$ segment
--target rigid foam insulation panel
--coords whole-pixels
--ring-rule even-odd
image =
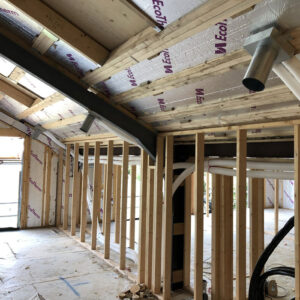
[[[294,180],[282,180],[284,181],[279,180],[278,197],[279,195],[279,207],[282,208],[290,209],[294,209]],[[270,208],[274,207],[275,197],[275,179],[267,179],[265,180],[266,186],[265,192],[266,194],[266,199],[265,206],[266,208]]]
[[[28,214],[27,227],[40,227],[41,225],[42,208],[43,190],[43,182],[44,157],[45,146],[41,143],[33,139],[31,143],[30,164],[29,186],[28,209]],[[51,178],[50,201],[49,225],[55,225],[56,196],[57,176],[57,167],[58,159],[56,155],[52,155],[51,172]]]

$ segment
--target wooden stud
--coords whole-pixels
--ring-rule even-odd
[[[207,171],[206,176],[206,216],[209,217],[209,185],[210,183],[209,178],[209,174]]]
[[[106,184],[104,201],[105,203],[105,208],[104,212],[105,216],[104,221],[105,219],[105,233],[104,252],[104,257],[105,259],[109,259],[110,255],[110,240],[111,218],[111,205],[112,191],[113,159],[113,141],[109,141],[108,143],[107,158],[106,179]]]
[[[80,228],[81,216],[81,203],[82,185],[82,180],[83,176],[81,168],[79,171],[78,182],[77,181],[78,187],[78,196],[76,208],[76,226],[79,226]]]
[[[236,174],[236,178],[237,182],[236,187],[236,203],[237,207],[236,214],[236,300],[246,300],[246,219],[247,215],[246,198],[246,166],[247,144],[247,130],[237,130],[237,150],[236,167],[237,165]]]
[[[222,276],[221,271],[221,239],[220,241],[221,233],[221,175],[213,174],[212,177],[212,270],[212,277],[211,275],[212,281],[212,290],[211,292],[212,300],[219,300],[221,296],[221,280]]]
[[[173,234],[172,236],[173,213],[172,199],[173,197],[172,191],[173,181],[173,148],[174,140],[172,136],[166,137],[165,158],[166,159],[165,166],[165,187],[164,210],[164,220],[165,218],[164,227],[164,237],[165,245],[164,249],[163,270],[164,277],[163,286],[163,300],[171,300],[171,290],[172,256],[172,242]]]
[[[27,226],[28,206],[29,186],[30,163],[31,143],[31,138],[27,135],[24,140],[24,149],[23,160],[22,181],[22,188],[21,209],[21,214],[20,221],[21,229],[25,229]]]
[[[104,178],[102,200],[102,217],[101,219],[101,208],[99,213],[100,219],[100,220],[102,219],[102,223],[101,233],[104,234],[105,234],[105,219],[106,203],[105,199],[107,183],[107,164],[106,164],[102,166],[104,166]],[[100,204],[101,206],[101,201]]]
[[[163,137],[159,136],[157,139],[157,147],[155,169],[154,199],[154,204],[153,217],[154,215],[153,224],[153,247],[152,270],[152,288],[155,294],[159,294],[161,290],[161,263],[162,241],[162,199],[163,167],[163,147],[164,149],[163,141]]]
[[[119,243],[120,241],[120,206],[121,188],[121,179],[122,171],[121,166],[117,166],[117,178],[116,183],[117,181],[116,198],[116,206],[115,225],[115,243]]]
[[[100,155],[100,142],[96,142],[94,150],[94,169],[93,190],[93,205],[92,218],[91,249],[96,251],[97,241],[98,217],[98,213],[100,205],[100,193],[101,189],[100,188],[101,182],[99,181],[100,167],[99,157]]]
[[[135,215],[136,189],[136,167],[137,166],[133,165],[131,167],[131,194],[130,213],[130,235],[129,248],[133,249],[134,251],[135,247]]]
[[[250,272],[252,273],[257,262],[264,249],[264,179],[250,178],[249,182],[250,186],[250,193],[249,197],[250,205]]]
[[[80,240],[81,242],[85,242],[85,235],[87,220],[86,221],[87,215],[87,199],[88,179],[88,172],[89,166],[88,162],[89,150],[89,144],[87,141],[84,146],[84,157],[83,170],[82,183],[81,204],[81,212],[80,233]]]
[[[146,237],[146,218],[147,196],[147,181],[148,157],[145,151],[142,149],[141,156],[141,191],[139,209],[140,207],[139,214],[139,241],[138,245],[139,247],[138,254],[139,252],[138,271],[138,283],[145,283],[145,261],[146,257],[145,253]]]
[[[76,215],[77,203],[79,199],[79,194],[78,196],[79,190],[79,175],[78,166],[79,148],[79,144],[77,143],[75,143],[74,148],[74,152],[73,171],[73,182],[72,201],[71,221],[71,234],[73,237],[76,233]]]
[[[195,149],[195,185],[195,242],[195,248],[194,252],[195,257],[194,266],[194,299],[197,300],[203,299],[203,242],[203,233],[204,229],[203,222],[203,205],[204,167],[204,135],[205,134],[201,133],[196,134]]]
[[[154,190],[154,169],[148,168],[147,185],[147,195],[146,218],[146,244],[145,253],[146,251],[145,258],[145,283],[148,288],[151,289],[152,281],[152,260],[153,232],[153,212]],[[150,157],[148,155],[148,166]]]
[[[120,270],[124,270],[126,266],[126,237],[127,205],[127,194],[128,172],[128,162],[129,146],[127,142],[123,142],[123,152],[122,173],[122,178],[121,199],[121,222],[120,231]]]
[[[300,300],[300,220],[300,192],[299,188],[300,184],[300,125],[296,125],[294,129],[294,168],[295,170],[294,177],[295,183],[294,181],[295,188],[294,186],[295,198],[295,208],[294,206],[295,214],[295,227],[294,225],[295,231],[295,300]]]
[[[279,180],[277,179],[275,179],[275,191],[274,210],[274,234],[276,235],[278,233],[279,217]]]
[[[61,224],[61,215],[62,197],[63,179],[63,152],[64,152],[62,148],[59,149],[58,168],[57,189],[56,206],[56,227],[59,227]]]
[[[49,226],[50,207],[51,193],[51,179],[52,163],[52,159],[53,153],[51,149],[49,148],[48,147],[47,164],[47,168],[46,172],[47,176],[46,183],[46,193],[45,212],[45,226]]]
[[[68,222],[69,204],[69,197],[70,191],[69,193],[70,187],[70,162],[71,158],[70,155],[71,149],[71,145],[67,145],[66,152],[66,156],[65,175],[65,182],[64,201],[64,209],[63,228],[65,230],[67,230],[68,226]]]
[[[42,201],[41,218],[41,227],[45,226],[44,225],[44,209],[45,205],[46,187],[46,177],[47,159],[47,146],[44,146],[44,153],[43,170],[43,182],[42,197]]]
[[[190,176],[186,179],[185,184],[185,191],[184,218],[184,287],[189,289],[190,285],[190,272],[191,250],[191,190],[191,176]]]
[[[117,165],[114,165],[113,168],[113,199],[112,197],[113,201],[112,216],[112,220],[115,221],[116,221],[116,202],[117,186]]]

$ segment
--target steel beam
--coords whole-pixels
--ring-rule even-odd
[[[71,99],[89,111],[90,113],[110,127],[111,126],[114,132],[118,131],[129,137],[133,140],[140,146],[154,159],[156,155],[156,138],[157,134],[151,130],[121,111],[113,105],[96,95],[88,91],[82,86],[65,75],[53,67],[47,64],[12,41],[1,34],[0,35],[0,55],[11,61],[15,64],[22,68],[27,72],[41,80],[55,89],[67,97]]]

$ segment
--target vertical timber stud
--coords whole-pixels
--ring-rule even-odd
[[[135,212],[136,186],[136,166],[134,165],[132,166],[131,167],[131,195],[130,214],[130,238],[129,247],[134,250],[135,244]]]
[[[276,235],[278,232],[279,214],[279,183],[279,179],[275,179],[275,193],[274,210],[274,234]]]
[[[143,149],[141,152],[141,194],[140,199],[139,222],[139,244],[138,273],[138,282],[140,283],[144,283],[145,281],[145,256],[146,234],[146,218],[147,196],[147,176],[148,158],[147,154]]]
[[[145,270],[145,280],[146,286],[150,289],[151,289],[152,279],[152,254],[153,248],[152,250],[153,242],[153,206],[154,194],[153,196],[154,190],[154,169],[148,168],[147,189],[147,196],[146,219],[146,247]],[[148,166],[150,158],[148,155]]]
[[[106,184],[104,202],[105,200],[105,211],[104,209],[105,217],[104,216],[105,224],[105,234],[104,253],[104,257],[105,259],[109,259],[110,255],[110,238],[111,216],[111,207],[112,189],[112,185],[113,163],[113,141],[108,141],[107,159],[106,178]]]
[[[195,207],[195,247],[194,254],[195,252],[194,279],[194,299],[197,300],[203,299],[203,229],[203,196],[204,192],[203,188],[204,184],[204,133],[196,133],[195,158],[195,177],[196,175],[195,189],[194,193],[195,193],[194,203]]]
[[[220,241],[221,233],[221,199],[220,195],[221,191],[221,175],[213,174],[212,177],[212,300],[219,300],[221,295],[220,291],[221,289],[221,275],[220,277],[221,271],[221,245]]]
[[[56,200],[57,198],[56,213],[56,227],[59,227],[61,224],[61,214],[62,200],[62,196],[63,178],[63,149],[59,149],[58,171],[57,188],[57,195]]]
[[[48,147],[44,146],[44,155],[43,172],[43,183],[42,196],[42,200],[41,217],[41,227],[45,226],[44,225],[44,212],[45,200],[46,182],[46,175],[47,157],[47,148]]]
[[[65,182],[64,201],[64,210],[63,225],[63,229],[66,230],[67,230],[68,226],[68,220],[69,202],[69,196],[70,178],[70,156],[71,146],[69,143],[67,146],[66,152],[66,156],[65,175]]]
[[[172,196],[173,174],[173,142],[174,144],[173,136],[166,136],[165,157],[165,188],[164,211],[164,216],[165,220],[164,225],[165,225],[164,234],[165,245],[164,249],[165,253],[164,252],[163,273],[164,277],[163,286],[163,300],[171,300],[171,280],[172,258],[172,227],[173,223],[172,204]]]
[[[185,200],[184,209],[184,287],[189,289],[190,285],[190,270],[191,248],[191,176],[188,176],[185,182],[185,197],[184,202]]]
[[[128,160],[129,148],[128,143],[124,141],[123,144],[123,151],[122,172],[122,177],[121,198],[121,206],[120,239],[120,270],[124,270],[126,266],[126,233],[127,211],[127,194],[128,172]]]
[[[209,172],[207,172],[206,175],[206,216],[209,217],[209,189],[210,183],[209,176]]]
[[[78,179],[79,175],[78,166],[79,146],[79,143],[75,143],[74,148],[74,152],[73,171],[73,182],[72,201],[71,221],[71,235],[74,236],[76,232],[76,214],[77,202],[79,198],[78,196],[79,184]]]
[[[92,229],[91,248],[92,250],[96,250],[97,240],[98,217],[98,213],[100,205],[100,195],[101,191],[100,187],[101,183],[99,180],[100,168],[99,155],[100,157],[100,142],[96,142],[95,144],[94,155],[94,174],[93,183],[94,187],[93,192],[93,200],[92,221]]]
[[[112,219],[112,220],[116,221],[116,202],[117,180],[117,165],[114,165],[113,168],[113,197],[112,195],[113,202]]]
[[[107,180],[107,164],[105,164],[104,167],[104,178],[103,189],[103,193],[102,210],[102,230],[102,234],[105,234],[105,219],[106,203],[105,198],[106,194]],[[101,217],[101,213],[100,211],[100,215]]]
[[[49,226],[50,207],[51,189],[51,176],[52,162],[52,158],[53,154],[51,149],[49,147],[48,149],[48,158],[47,167],[46,174],[47,172],[46,189],[46,194],[45,213],[45,226]]]
[[[236,164],[237,168],[236,172],[237,176],[236,178],[237,182],[236,187],[237,188],[236,195],[237,195],[236,200],[237,209],[236,212],[236,277],[236,300],[246,300],[246,209],[246,166],[247,144],[247,130],[237,130],[237,151]]]
[[[20,221],[21,229],[23,229],[27,227],[28,204],[29,188],[29,184],[30,164],[31,142],[31,137],[27,136],[26,136],[24,140],[24,148],[23,161],[22,182],[22,187],[21,216]]]
[[[161,289],[161,263],[162,241],[162,194],[163,172],[163,147],[164,149],[163,141],[163,137],[159,136],[157,138],[157,148],[155,170],[155,176],[154,199],[154,205],[153,236],[153,247],[152,270],[152,288],[155,294],[159,294]]]
[[[295,300],[300,300],[300,224],[299,220],[300,216],[300,192],[299,188],[300,180],[300,125],[295,125],[294,134],[294,162],[295,166],[294,167],[295,173],[294,177],[295,183],[295,208],[294,206],[295,212],[295,227],[294,225],[295,231]]]
[[[115,243],[119,243],[120,241],[120,206],[121,188],[121,174],[122,169],[121,166],[116,166],[117,168],[117,177],[116,182],[117,186],[116,191],[116,205],[115,224]]]
[[[81,213],[80,232],[80,240],[81,242],[85,242],[85,235],[87,220],[86,221],[87,215],[87,191],[88,171],[88,167],[89,169],[88,163],[89,147],[89,143],[85,141],[84,146],[84,160],[83,169],[82,184],[81,203]]]

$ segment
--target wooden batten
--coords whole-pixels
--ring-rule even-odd
[[[56,206],[56,227],[59,227],[61,224],[61,215],[62,201],[62,197],[63,179],[63,156],[64,150],[60,148],[59,150],[58,167],[57,189]]]
[[[146,218],[146,237],[145,260],[145,282],[146,286],[150,289],[152,285],[152,264],[153,248],[152,250],[153,242],[153,212],[154,190],[154,169],[148,168],[147,179],[147,195]],[[148,166],[149,164],[149,157],[148,155]]]
[[[136,186],[136,167],[137,166],[133,165],[131,167],[131,194],[130,213],[130,234],[129,247],[134,250],[135,246],[135,212]]]
[[[99,160],[100,156],[100,142],[96,142],[94,150],[94,168],[93,189],[93,204],[92,219],[92,223],[91,244],[91,248],[92,250],[96,250],[97,240],[98,217],[98,213],[100,205],[100,191],[101,191],[100,187],[101,183],[99,179],[100,169],[100,164]]]
[[[160,135],[157,139],[157,148],[155,170],[154,198],[153,223],[153,247],[152,270],[152,288],[155,294],[159,294],[161,289],[161,265],[162,243],[162,198],[163,168],[163,158],[164,154],[163,151],[164,147],[163,143],[164,139]]]
[[[49,226],[50,208],[51,190],[51,177],[52,161],[53,153],[51,149],[49,148],[47,148],[47,165],[46,172],[47,176],[46,181],[46,185],[45,212],[45,226]]]
[[[139,283],[144,283],[145,281],[145,257],[146,235],[146,219],[147,197],[147,182],[148,156],[144,150],[142,150],[141,157],[141,191],[139,217],[139,249],[138,272],[138,279]]]
[[[236,213],[236,300],[242,300],[246,299],[246,218],[247,214],[246,201],[246,166],[247,144],[247,130],[237,130],[237,153],[236,164],[237,168],[236,173],[236,178],[237,182],[236,187],[237,188],[236,193],[237,198],[236,199],[237,208]]]
[[[203,202],[204,170],[204,135],[205,134],[201,133],[196,134],[195,149],[195,192],[194,190],[195,196],[195,243],[194,254],[195,258],[194,265],[194,299],[197,300],[203,299],[203,242],[203,232],[204,228],[203,223]]]
[[[78,169],[79,148],[79,144],[75,143],[74,148],[74,152],[73,171],[73,181],[72,200],[71,220],[71,235],[74,236],[76,232],[76,223],[77,203],[79,200],[79,188],[80,190],[79,181],[80,177]]]
[[[183,273],[184,288],[189,288],[190,286],[190,273],[191,251],[191,190],[191,176],[190,176],[186,179],[185,184],[185,191],[184,218],[184,275]]]
[[[27,136],[26,136],[24,140],[24,148],[23,161],[22,182],[22,189],[21,208],[21,212],[20,223],[21,229],[23,229],[27,227],[28,206],[29,186],[30,163],[31,142],[31,137]]]
[[[126,234],[127,206],[127,194],[128,172],[128,162],[129,146],[127,142],[123,142],[123,152],[122,173],[122,178],[121,199],[121,206],[120,239],[120,270],[124,270],[126,266]]]
[[[172,253],[172,240],[173,236],[172,232],[173,216],[173,211],[172,200],[173,196],[172,192],[173,180],[173,150],[174,138],[170,136],[166,137],[165,158],[165,181],[164,214],[164,220],[165,218],[164,227],[164,240],[165,242],[163,262],[163,275],[164,279],[163,284],[163,300],[171,300],[171,285]]]
[[[300,215],[300,193],[299,189],[300,183],[300,125],[296,125],[294,129],[294,165],[295,173],[294,177],[295,183],[294,181],[295,189],[295,205],[294,209],[295,213],[295,227],[294,225],[295,231],[295,299],[298,300],[300,299],[300,219],[299,221]]]
[[[69,206],[69,198],[70,180],[70,159],[71,159],[70,155],[71,149],[71,145],[67,145],[66,148],[66,156],[65,175],[65,181],[64,200],[64,208],[63,225],[63,229],[66,230],[67,230],[68,226],[68,222]]]
[[[87,198],[88,178],[88,169],[89,167],[88,162],[89,148],[89,144],[87,141],[84,146],[84,159],[83,170],[82,183],[81,204],[81,212],[80,233],[80,240],[81,242],[85,242],[85,234],[87,222],[86,217],[87,219]]]
[[[106,177],[106,184],[104,201],[105,203],[105,208],[104,212],[105,216],[104,221],[105,219],[105,232],[104,253],[104,258],[109,259],[110,255],[110,238],[111,216],[111,206],[112,190],[112,186],[113,164],[113,141],[109,141],[108,144],[108,153],[107,151],[108,156],[107,160]]]
[[[120,241],[120,207],[121,187],[121,183],[122,167],[120,166],[116,166],[117,168],[117,174],[116,185],[117,183],[116,192],[116,204],[115,223],[115,243],[117,243],[117,245]]]

